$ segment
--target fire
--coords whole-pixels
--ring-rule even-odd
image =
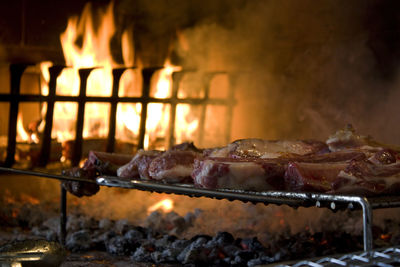
[[[18,131],[17,141],[22,141],[27,142],[29,140],[29,136],[23,125],[23,120],[22,115],[23,117],[22,113],[18,113],[17,122],[17,133]]]
[[[78,74],[78,70],[82,68],[96,68],[91,73],[88,80],[87,89],[87,95],[106,96],[111,96],[112,77],[111,73],[112,69],[116,64],[112,58],[110,50],[110,42],[115,30],[113,16],[113,4],[111,3],[105,11],[101,14],[102,19],[97,30],[93,24],[93,17],[90,4],[87,4],[83,10],[81,18],[75,17],[70,18],[65,32],[61,34],[60,38],[67,67],[57,79],[57,94],[64,95],[78,95],[80,82]],[[85,117],[83,138],[97,137],[106,137],[108,128],[107,121],[109,109],[106,104],[87,104],[85,110]],[[77,107],[76,103],[64,103],[57,103],[55,107],[54,117],[58,119],[54,121],[54,127],[52,133],[54,138],[63,141],[75,138],[73,133]],[[77,45],[77,39],[82,36],[82,46]]]
[[[95,27],[93,13],[90,3],[86,5],[80,17],[71,17],[68,21],[66,29],[60,36],[63,51],[67,67],[62,72],[58,78],[56,91],[58,95],[78,96],[80,83],[78,70],[84,68],[94,68],[89,76],[87,86],[87,96],[111,96],[112,82],[112,69],[119,66],[112,56],[110,46],[111,40],[115,33],[115,28],[113,10],[113,2],[104,10],[95,14],[101,16],[97,27]],[[161,103],[149,103],[146,124],[146,129],[144,149],[165,149],[167,145],[171,105]],[[117,106],[116,139],[127,142],[133,142],[138,138],[141,116],[141,112],[143,108],[141,103],[124,103]],[[87,103],[85,107],[85,115],[83,138],[105,138],[108,134],[110,105],[102,103]],[[57,102],[55,105],[52,138],[56,138],[60,142],[74,139],[77,108],[77,103]],[[172,73],[181,69],[173,65],[167,60],[164,68],[155,73],[152,81],[151,96],[157,98],[164,99],[170,97],[172,93]],[[188,105],[177,105],[175,130],[178,142],[189,140],[199,125],[197,120],[189,119],[190,109]],[[126,70],[120,80],[119,96],[140,96],[141,86],[140,77],[136,77],[141,71]],[[129,67],[133,66],[135,62],[134,45],[132,33],[128,30],[122,34],[121,40],[123,65]],[[48,88],[49,76],[48,72],[49,62],[44,62],[41,66],[43,77],[47,82],[42,89],[43,94],[48,94]]]
[[[151,144],[155,144],[155,146],[151,148],[156,149],[161,149],[163,145],[157,147],[156,141],[158,137],[164,137],[168,135],[168,130],[170,118],[170,107],[167,105],[159,103],[150,103],[148,106],[148,117],[146,123],[146,132],[144,146],[145,149],[149,149]],[[172,90],[172,73],[180,69],[181,68],[173,66],[167,61],[164,68],[160,70],[155,78],[157,78],[157,82],[154,89],[155,92],[153,97],[163,99],[170,97]]]
[[[157,210],[161,210],[164,212],[169,212],[173,210],[174,203],[171,199],[167,198],[167,199],[162,200],[151,206],[147,209],[148,213],[150,213]]]
[[[23,116],[21,112],[18,113],[17,122],[17,136],[16,140],[19,142],[35,143],[39,143],[39,138],[36,132],[29,133],[28,130],[27,132],[23,124]]]

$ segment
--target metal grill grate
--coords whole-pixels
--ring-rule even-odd
[[[72,102],[78,104],[75,136],[72,159],[72,164],[77,166],[82,156],[83,132],[85,108],[86,102],[97,103],[109,103],[111,106],[106,152],[114,152],[116,127],[116,112],[118,103],[140,103],[142,107],[137,148],[143,148],[146,131],[146,123],[148,112],[147,107],[149,103],[159,103],[170,104],[170,109],[169,146],[174,144],[174,139],[176,108],[178,104],[188,104],[194,106],[201,106],[201,112],[198,130],[200,142],[204,135],[206,107],[209,105],[217,105],[226,107],[226,114],[227,120],[224,122],[226,131],[225,141],[229,143],[230,139],[231,119],[235,102],[234,95],[234,91],[236,76],[231,73],[217,72],[207,73],[203,75],[203,80],[204,96],[201,98],[178,98],[178,92],[179,86],[185,74],[195,70],[184,70],[172,73],[172,93],[171,97],[161,99],[150,96],[150,90],[151,80],[156,71],[160,70],[164,67],[143,68],[141,72],[143,83],[140,97],[120,97],[118,93],[121,76],[126,70],[131,68],[117,68],[112,70],[113,85],[112,86],[112,95],[108,97],[87,96],[86,92],[87,82],[90,74],[95,68],[79,69],[80,87],[78,96],[65,96],[56,94],[57,78],[66,66],[54,66],[49,68],[50,78],[48,95],[32,94],[20,94],[20,88],[21,78],[24,73],[25,69],[34,64],[11,64],[10,69],[11,90],[9,94],[0,94],[0,102],[10,103],[8,134],[7,154],[4,166],[13,166],[16,149],[17,120],[20,103],[25,102],[47,103],[47,112],[45,118],[45,126],[42,138],[41,145],[40,159],[39,166],[45,166],[48,162],[50,153],[51,139],[51,134],[53,122],[54,106],[56,102]],[[220,74],[227,75],[229,83],[228,95],[224,98],[211,98],[209,95],[210,85],[213,77]]]
[[[274,264],[268,266],[291,267],[304,267],[311,266],[309,267],[340,266],[347,266],[351,267],[362,266],[368,267],[377,266],[385,267],[400,266],[400,247],[393,247],[391,248],[381,249],[367,252],[363,252],[348,254],[340,256],[333,256],[321,258],[313,260],[304,260],[296,262],[292,262],[284,263],[278,265]]]
[[[312,206],[323,207],[327,207],[331,209],[354,209],[361,208],[363,215],[363,239],[365,251],[371,251],[373,246],[372,227],[372,222],[373,218],[372,209],[391,208],[400,207],[400,196],[393,196],[373,197],[369,198],[360,196],[307,193],[276,191],[255,192],[239,190],[219,189],[214,190],[210,189],[197,188],[190,184],[166,184],[153,181],[130,180],[122,179],[118,177],[104,176],[97,177],[96,181],[80,178],[22,170],[0,167],[0,171],[30,175],[46,178],[58,179],[63,181],[67,180],[94,183],[104,186],[132,189],[154,192],[185,195],[192,197],[206,197],[219,199],[238,200],[246,202],[283,205],[284,204],[293,207],[308,207]],[[60,203],[61,207],[61,240],[63,243],[66,233],[66,190],[61,186],[61,199]]]

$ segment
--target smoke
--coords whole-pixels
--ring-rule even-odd
[[[235,2],[222,11],[224,15],[216,16],[198,16],[193,26],[180,28],[173,50],[184,66],[197,68],[203,71],[226,70],[239,73],[239,81],[236,88],[236,97],[238,101],[233,120],[232,139],[255,137],[275,139],[288,138],[292,139],[311,138],[324,140],[327,136],[348,123],[353,124],[360,133],[373,135],[377,139],[392,143],[399,143],[398,137],[400,132],[397,100],[398,92],[398,79],[381,73],[397,73],[397,64],[382,64],[382,53],[388,53],[384,36],[375,33],[384,29],[387,25],[382,23],[381,28],[371,28],[375,20],[385,19],[385,13],[380,13],[383,8],[373,11],[376,3],[361,1],[293,1],[285,1],[263,1]],[[201,10],[206,10],[208,3],[211,11],[216,7],[205,1]],[[184,17],[185,14],[173,9]]]

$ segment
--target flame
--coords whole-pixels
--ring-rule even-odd
[[[168,212],[172,211],[174,204],[174,203],[171,199],[167,198],[167,199],[162,200],[151,206],[147,209],[148,213],[150,213],[157,210],[161,210],[164,212]]]
[[[39,137],[36,132],[28,132],[23,125],[23,117],[22,112],[19,112],[17,118],[17,134],[16,141],[18,142],[37,143],[35,144],[39,143]]]
[[[115,32],[113,12],[113,3],[111,2],[107,9],[99,12],[101,19],[98,28],[95,30],[93,19],[92,8],[90,2],[85,6],[80,18],[76,17],[71,17],[68,21],[66,30],[61,34],[60,38],[66,64],[68,68],[64,69],[57,80],[57,86],[56,90],[58,95],[78,95],[80,82],[78,70],[84,68],[95,68],[90,74],[88,80],[86,93],[90,96],[111,96],[112,78],[111,72],[113,67],[118,66],[113,59],[110,50],[110,41]],[[62,141],[73,139],[76,116],[76,103],[60,102],[55,104],[54,117],[58,119],[54,121],[54,126],[52,132],[52,137]],[[85,118],[83,135],[85,138],[96,137],[103,137],[107,136],[109,107],[105,107],[106,104],[87,104],[85,108]],[[41,65],[43,77],[48,83],[49,80],[49,73],[43,69],[50,66],[47,62]],[[46,84],[42,88],[42,94],[48,94],[48,88]],[[76,41],[82,37],[82,44],[78,45]]]
[[[60,38],[67,68],[64,69],[58,78],[56,91],[57,95],[78,96],[80,83],[78,70],[84,68],[94,68],[89,76],[87,86],[87,96],[111,96],[112,82],[112,69],[118,66],[111,54],[110,44],[115,32],[113,9],[113,2],[111,2],[106,9],[95,14],[101,18],[96,29],[90,3],[85,6],[80,17],[71,17],[68,21],[66,30],[61,34]],[[167,141],[171,108],[170,104],[156,103],[149,103],[147,107],[146,129],[144,149],[165,149],[168,145]],[[117,109],[116,138],[122,141],[133,142],[138,136],[141,117],[142,103],[119,103]],[[87,103],[85,107],[85,115],[83,138],[105,138],[108,134],[108,119],[111,105],[102,103]],[[74,139],[77,108],[77,103],[67,102],[56,102],[55,105],[52,138],[56,138],[60,142]],[[172,74],[182,68],[173,65],[167,60],[163,68],[154,75],[151,82],[152,87],[151,96],[157,98],[164,99],[170,97],[172,93]],[[178,143],[191,139],[198,126],[198,120],[191,118],[189,105],[177,105],[175,132]],[[120,80],[119,96],[135,95],[140,97],[141,80],[140,71],[126,70]],[[124,66],[133,66],[135,62],[134,45],[132,31],[126,30],[121,37],[121,43],[123,62]],[[44,62],[41,66],[43,79],[48,82],[42,86],[42,94],[47,95],[49,91],[48,84],[50,76],[48,70],[52,63]],[[46,107],[42,111],[43,115]]]
[[[185,141],[189,141],[193,140],[194,133],[195,133],[198,127],[199,123],[199,119],[197,118],[192,118],[192,114],[190,109],[190,105],[186,104],[180,104],[182,105],[177,105],[176,114],[177,114],[176,119],[176,141],[177,143],[181,143]]]
[[[28,142],[29,138],[29,135],[25,129],[23,125],[23,116],[21,112],[18,113],[17,122],[17,138],[16,140],[20,142]]]

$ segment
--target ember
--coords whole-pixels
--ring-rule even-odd
[[[98,220],[83,214],[70,214],[68,224],[68,234],[66,242],[66,248],[74,253],[88,259],[97,260],[102,257],[84,253],[91,251],[105,251],[116,256],[128,256],[133,263],[137,262],[194,264],[199,265],[204,264],[218,266],[253,266],[287,260],[299,259],[344,253],[362,249],[362,239],[360,235],[352,235],[343,231],[334,231],[312,232],[308,230],[293,234],[289,231],[273,232],[268,233],[268,237],[262,244],[257,237],[238,238],[227,232],[218,232],[214,235],[199,234],[188,238],[183,237],[188,231],[203,216],[201,211],[195,211],[194,213],[190,212],[182,217],[173,212],[163,213],[152,212],[145,220],[142,226],[135,225],[124,219],[118,220],[102,219]],[[57,217],[49,217],[41,212],[38,206],[26,204],[20,208],[23,214],[14,220],[14,225],[6,224],[1,226],[14,227],[14,233],[7,238],[14,239],[16,235],[32,238],[43,238],[53,242],[58,239],[58,232]],[[390,228],[385,229],[374,225],[374,232],[378,234],[375,239],[375,245],[379,247],[391,245],[394,240],[400,240],[399,223],[389,219],[385,225]],[[41,219],[28,225],[23,218],[31,209],[35,210],[36,217]],[[1,243],[7,242],[4,233],[4,228]],[[72,256],[66,263],[76,260],[76,256]],[[0,212],[5,213],[4,208]]]

